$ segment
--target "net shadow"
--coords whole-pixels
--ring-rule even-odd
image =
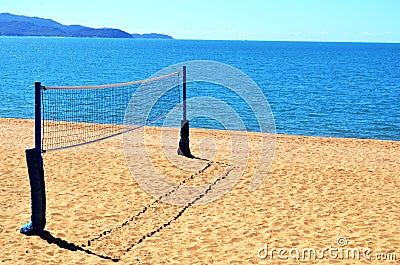
[[[87,254],[96,256],[102,259],[111,260],[115,262],[119,261],[119,259],[108,256],[95,253],[89,250],[79,246],[73,243],[71,243],[63,239],[53,236],[49,231],[45,230],[38,236],[42,239],[46,241],[50,244],[54,244],[63,249],[76,252],[77,251],[81,251],[86,253]]]

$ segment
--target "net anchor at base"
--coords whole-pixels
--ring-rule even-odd
[[[31,193],[31,221],[23,226],[20,230],[20,233],[27,235],[37,235],[41,234],[44,230],[46,223],[46,204],[45,187],[44,174],[42,160],[41,156],[35,148],[26,150],[26,158],[30,183]]]
[[[182,120],[181,123],[180,139],[179,143],[179,147],[177,151],[178,155],[180,155],[184,156],[188,158],[195,158],[195,156],[191,154],[189,141],[189,121],[185,120]]]

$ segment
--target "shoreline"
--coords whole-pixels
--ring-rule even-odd
[[[325,139],[335,139],[339,140],[341,139],[346,140],[371,141],[395,142],[400,142],[400,140],[379,139],[367,138],[344,137],[322,136],[309,135],[291,134],[281,134],[277,133],[273,136],[277,138],[282,137],[304,137],[308,138]],[[0,118],[0,123],[7,122],[11,122],[18,123],[18,121],[34,122],[34,119],[24,118]],[[228,130],[213,129],[205,128],[190,127],[190,130],[209,131],[224,132]],[[233,131],[236,132],[240,132],[257,135],[258,134],[264,134],[260,132],[246,131]],[[179,129],[179,127],[170,127],[150,126],[146,126],[149,127],[161,128],[170,129]],[[263,133],[266,134],[268,133]]]

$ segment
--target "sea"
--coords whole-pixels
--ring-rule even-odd
[[[238,69],[252,80],[265,97],[269,107],[266,111],[272,110],[276,133],[294,135],[391,140],[400,141],[400,43],[355,43],[309,42],[241,41],[109,39],[74,38],[21,37],[0,37],[0,118],[21,118],[34,119],[34,82],[39,81],[48,86],[73,85],[93,85],[126,82],[148,78],[165,67],[188,61],[203,60],[218,62]],[[243,118],[247,131],[259,131],[257,119],[245,118],[251,106],[245,101],[230,95],[234,91],[220,90],[214,85],[200,82],[188,87],[188,98],[193,99],[201,95],[217,99],[228,104],[238,116]],[[191,121],[191,127],[221,129],[221,124],[205,117]],[[204,106],[205,112],[208,106]]]

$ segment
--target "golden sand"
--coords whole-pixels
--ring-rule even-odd
[[[259,161],[261,134],[249,133],[250,154],[244,174],[233,188],[221,198],[202,205],[171,205],[155,199],[140,187],[127,167],[121,136],[94,144],[51,153],[44,155],[47,203],[47,231],[41,236],[26,236],[19,233],[20,227],[30,220],[30,190],[25,159],[25,148],[33,147],[33,120],[0,119],[1,132],[0,155],[1,164],[0,169],[1,188],[0,205],[0,264],[116,264],[111,258],[119,260],[117,264],[363,264],[400,264],[400,142],[368,140],[324,138],[277,135],[274,159],[270,170],[262,184],[252,192],[248,191],[251,179]],[[187,185],[199,185],[218,180],[217,185],[224,185],[224,176],[233,173],[238,166],[231,151],[231,137],[227,132],[191,129],[191,147],[194,154],[214,161],[192,160],[175,155],[176,141],[162,143],[159,128],[146,128],[146,149],[151,165],[143,164],[142,173],[150,177],[154,169],[169,180],[178,184],[187,178]],[[294,259],[296,248],[300,253],[307,248],[315,248],[318,256],[314,259],[306,257]],[[360,260],[344,255],[347,249],[360,249]],[[342,252],[324,253],[324,258],[320,258],[323,248],[341,248]],[[378,256],[384,258],[390,253],[396,253],[396,261],[375,260]],[[279,248],[286,250],[281,258],[276,255]],[[364,258],[362,252],[367,249],[372,251],[367,253],[371,260]],[[178,136],[178,130],[169,129],[168,133]]]

